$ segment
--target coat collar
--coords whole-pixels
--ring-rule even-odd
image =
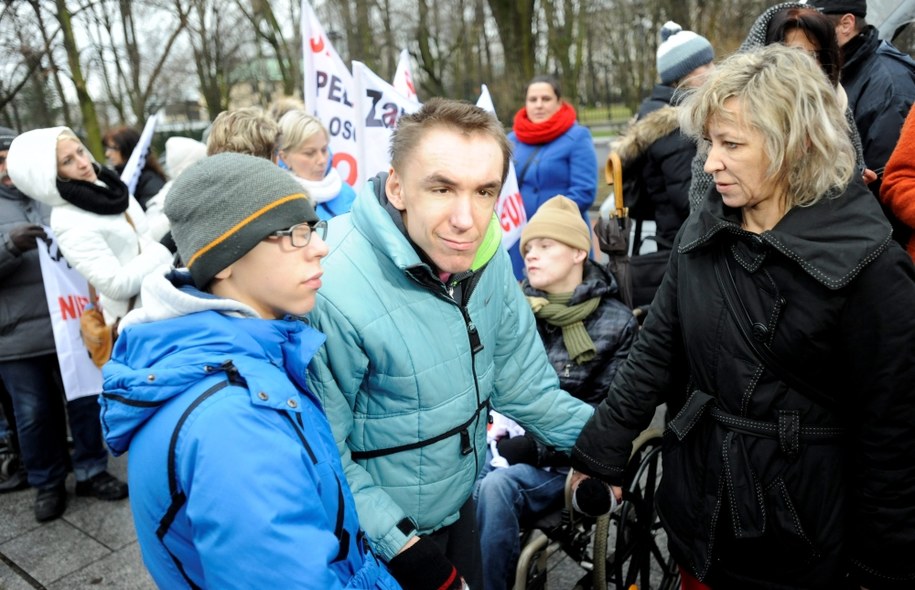
[[[734,254],[749,268],[758,267],[769,252],[775,251],[796,262],[806,273],[829,289],[840,289],[855,278],[859,272],[887,248],[891,238],[891,228],[882,211],[865,185],[856,179],[837,197],[822,199],[812,206],[792,208],[773,229],[755,235],[740,228],[740,211],[725,206],[719,193],[712,186],[702,208],[688,218],[683,228],[678,253],[685,254],[700,250],[716,240],[730,239]]]

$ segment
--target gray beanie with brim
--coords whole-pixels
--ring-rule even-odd
[[[188,168],[174,181],[164,207],[179,254],[198,288],[205,290],[216,274],[241,258],[273,232],[306,222],[317,222],[318,218],[301,185],[282,169],[265,159],[237,153],[221,153],[204,159]]]
[[[0,151],[4,151],[8,150],[11,146],[12,142],[18,134],[15,130],[7,127],[0,126]]]

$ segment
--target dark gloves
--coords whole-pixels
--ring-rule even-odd
[[[447,558],[435,543],[427,538],[419,537],[419,541],[390,560],[388,566],[390,572],[404,590],[461,590],[464,586],[463,580],[452,563]]]
[[[538,467],[556,467],[567,466],[569,462],[568,456],[552,448],[541,444],[530,434],[525,433],[525,435],[499,439],[497,443],[497,448],[499,455],[507,460],[510,465],[522,463]]]
[[[505,437],[498,440],[496,447],[500,456],[502,457],[511,465],[522,463],[534,466],[538,466],[538,444],[534,438],[527,434],[510,438]]]
[[[9,239],[13,246],[21,252],[25,252],[37,247],[36,238],[43,239],[48,239],[42,227],[34,224],[24,224],[15,227],[9,231]]]

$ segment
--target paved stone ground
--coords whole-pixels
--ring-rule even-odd
[[[63,518],[47,523],[39,523],[34,519],[33,508],[35,493],[33,489],[0,495],[0,590],[94,590],[98,589],[127,590],[152,590],[156,588],[142,564],[128,501],[105,502],[88,498],[76,497],[74,493],[75,480],[71,474],[68,480],[68,506]],[[126,479],[126,457],[110,460],[109,472]]]

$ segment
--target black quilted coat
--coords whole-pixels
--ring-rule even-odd
[[[584,320],[585,327],[598,352],[594,359],[579,365],[570,359],[562,338],[562,329],[537,319],[537,328],[548,354],[548,358],[559,376],[562,388],[575,397],[596,406],[605,398],[609,387],[618,369],[629,354],[638,330],[638,323],[631,310],[620,301],[615,278],[592,260],[587,260],[585,266],[585,272],[582,283],[576,287],[569,305],[581,303],[593,297],[602,297],[597,309]],[[522,284],[525,295],[545,297],[545,293],[533,288],[525,278]]]
[[[634,437],[649,424],[656,405],[668,401],[673,416],[664,434],[663,475],[656,505],[678,562],[714,588],[839,588],[852,581],[872,589],[915,587],[915,268],[890,237],[890,227],[862,183],[854,182],[841,197],[791,209],[775,228],[756,236],[739,228],[739,211],[725,207],[714,188],[678,234],[668,272],[633,351],[615,379],[609,395],[582,432],[573,450],[573,466],[618,485]],[[777,373],[760,361],[738,330],[737,317],[755,343],[768,345],[783,366]],[[799,380],[814,385],[818,401],[800,391]],[[739,297],[731,314],[723,299],[726,292]]]

